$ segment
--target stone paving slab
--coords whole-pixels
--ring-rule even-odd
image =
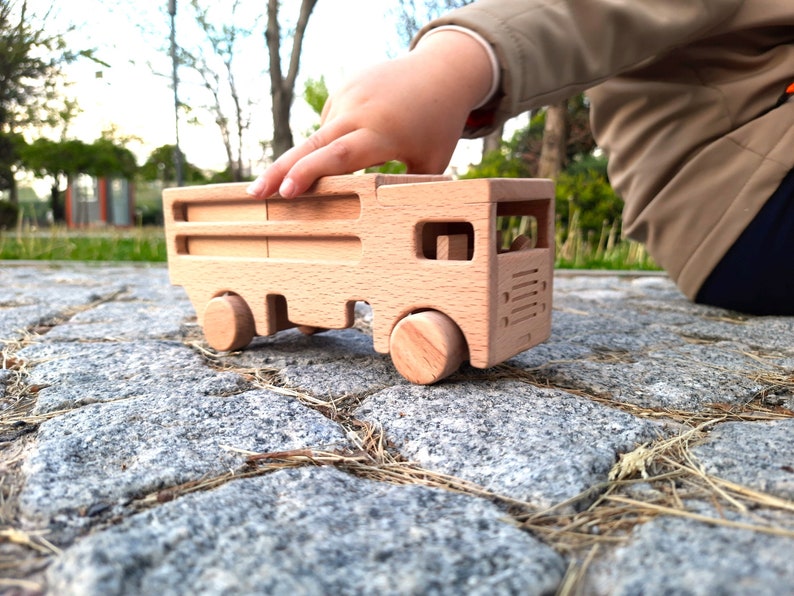
[[[308,447],[323,449],[346,446],[346,439],[339,427],[318,413],[282,395],[264,390],[249,391],[230,396],[172,393],[167,388],[164,394],[152,393],[138,397],[82,407],[42,423],[36,445],[23,467],[27,482],[21,497],[20,508],[24,517],[41,521],[85,516],[87,511],[121,506],[133,499],[158,490],[211,476],[218,476],[241,465],[242,456],[226,450],[228,446],[252,452],[283,451]]]
[[[0,263],[0,591],[55,594],[368,594],[638,594],[787,593],[794,584],[794,393],[794,319],[751,316],[690,304],[664,276],[557,273],[551,339],[489,371],[464,367],[450,379],[431,387],[411,386],[395,372],[388,357],[372,352],[367,306],[357,305],[355,328],[307,337],[292,330],[257,340],[244,352],[218,355],[206,347],[184,291],[169,285],[166,267]]]
[[[186,393],[208,396],[230,395],[252,388],[240,374],[217,371],[207,367],[199,353],[178,342],[155,340],[131,342],[36,342],[19,351],[18,356],[31,364],[28,382],[39,387],[38,398],[32,413],[43,414],[90,404],[143,396]]]
[[[562,391],[539,388],[526,383],[506,380],[487,383],[451,383],[431,388],[418,386],[394,387],[370,396],[355,413],[356,417],[381,426],[403,455],[425,467],[468,480],[492,491],[545,509],[573,498],[605,479],[615,460],[616,454],[630,451],[637,445],[652,441],[670,431],[661,424],[638,418]]]
[[[226,593],[245,594],[397,594],[545,594],[553,591],[565,572],[565,561],[552,549],[503,521],[503,514],[490,503],[435,489],[391,485],[364,480],[328,468],[306,469],[281,471],[259,478],[235,481],[214,491],[191,495],[130,519],[102,533],[91,536],[67,552],[48,574],[52,591],[65,595]]]
[[[374,352],[371,337],[356,329],[349,329],[306,336],[293,328],[272,337],[255,338],[248,350],[224,356],[224,362],[241,369],[254,368],[275,370],[285,385],[301,388],[322,400],[331,401],[347,396],[367,394],[390,386],[408,384],[394,368],[389,357]]]
[[[708,442],[693,448],[693,455],[700,460],[706,472],[744,486],[790,501],[794,502],[794,453],[787,448],[794,436],[794,419],[776,421],[747,423],[743,422],[727,422],[715,428],[710,434]]]
[[[715,594],[762,594],[775,595],[790,594],[794,585],[794,560],[790,555],[794,550],[794,537],[763,534],[748,528],[759,525],[760,516],[767,527],[791,528],[791,515],[739,514],[733,511],[719,510],[702,503],[686,503],[690,511],[715,520],[745,525],[741,527],[695,523],[688,519],[671,517],[660,517],[637,527],[628,542],[596,562],[591,572],[590,590],[594,593],[621,595],[654,594],[684,594],[696,596],[711,596]]]

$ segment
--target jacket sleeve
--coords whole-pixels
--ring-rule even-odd
[[[429,30],[444,25],[458,25],[476,31],[492,44],[501,66],[501,98],[494,110],[494,124],[500,123],[517,114],[571,97],[607,79],[636,67],[676,47],[693,42],[732,16],[741,5],[742,0],[479,0],[431,22],[422,29],[414,40],[413,45]],[[484,134],[493,126],[486,126],[474,133]]]

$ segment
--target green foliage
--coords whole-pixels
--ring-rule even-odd
[[[147,160],[139,169],[139,175],[142,180],[147,181],[172,181],[176,180],[175,157],[175,146],[171,144],[167,144],[153,150]],[[183,153],[183,173],[184,181],[188,184],[203,184],[207,182],[207,177],[204,172],[189,162]]]
[[[131,180],[136,174],[138,167],[134,154],[124,147],[118,145],[109,139],[101,138],[88,147],[88,154],[89,162],[85,173],[99,177],[119,177]]]
[[[55,85],[61,74],[61,65],[76,58],[74,53],[67,51],[62,35],[52,35],[45,31],[45,23],[30,11],[27,0],[0,0],[0,87],[0,131],[13,132],[19,127],[46,121],[47,102],[54,98]]]
[[[398,161],[390,161],[378,166],[365,169],[367,173],[397,174],[405,174],[407,170],[406,165]]]
[[[576,229],[586,238],[591,235],[600,235],[604,226],[620,228],[620,220],[623,204],[610,185],[607,175],[607,159],[596,151],[585,120],[587,112],[586,100],[581,96],[569,100],[569,141],[566,147],[565,168],[556,179],[556,210],[558,221],[565,233],[571,225],[573,214],[577,214]],[[516,131],[509,141],[503,141],[500,150],[488,153],[478,165],[472,167],[461,178],[502,177],[536,177],[538,158],[542,142],[545,119],[545,112],[541,111],[533,115],[528,125]]]
[[[321,115],[325,104],[329,96],[329,94],[324,77],[321,76],[319,80],[309,79],[305,82],[303,98],[317,115]]]
[[[144,226],[162,226],[164,221],[162,204],[162,200],[141,202],[136,196],[136,224]]]
[[[567,227],[571,225],[573,213],[579,212],[579,226],[585,233],[592,232],[599,233],[604,225],[610,225],[620,220],[623,204],[621,199],[617,196],[605,176],[596,170],[589,169],[573,173],[566,171],[561,173],[556,182],[556,213],[563,226]]]
[[[591,231],[585,232],[579,225],[580,211],[574,211],[569,226],[563,227],[558,221],[555,234],[556,248],[556,268],[565,269],[648,270],[656,270],[660,269],[647,252],[643,244],[620,238],[618,222],[614,222],[610,225],[605,224],[598,233]]]
[[[538,175],[540,156],[542,151],[546,117],[546,110],[539,110],[532,114],[528,124],[515,132],[509,141],[503,141],[499,153],[486,155],[481,165],[472,168],[466,177],[483,177],[495,175],[506,176],[534,177]],[[564,170],[571,167],[576,167],[577,162],[586,161],[596,148],[589,126],[589,105],[584,95],[579,95],[568,100],[567,105],[565,150],[561,162]],[[500,158],[506,160],[506,164],[499,163]]]
[[[601,176],[604,179],[608,179],[608,161],[605,155],[601,154],[588,153],[577,155],[567,166],[565,172],[570,175],[575,175],[594,172]]]
[[[162,193],[164,185],[160,180],[150,181],[140,180],[136,183],[135,190],[135,216],[137,225],[146,226],[163,226],[163,219]]]
[[[18,147],[25,142],[19,134],[6,132],[2,131],[2,122],[0,122],[0,190],[11,189],[14,184],[14,167],[18,160],[17,155]]]
[[[31,9],[27,0],[0,0],[0,138],[0,185],[0,189],[15,189],[13,173],[18,164],[17,144],[9,143],[8,135],[18,134],[23,128],[45,124],[54,126],[58,123],[64,102],[60,85],[62,78],[62,66],[81,56],[91,57],[91,51],[77,51],[67,47],[62,34],[51,34],[45,24],[45,18],[38,18]]]
[[[621,237],[621,215],[623,204],[609,183],[607,175],[607,159],[601,155],[585,154],[569,163],[568,167],[556,180],[556,214],[557,268],[566,268],[620,270],[660,270],[643,245]]]
[[[0,200],[0,230],[9,229],[13,228],[17,223],[19,212],[18,206],[8,201]]]
[[[83,173],[95,176],[132,178],[137,170],[137,163],[132,152],[108,139],[99,139],[90,145],[79,140],[54,141],[44,138],[38,138],[33,143],[19,147],[18,151],[23,168],[39,176],[49,175],[54,177],[63,176],[70,177]]]
[[[84,170],[88,165],[87,146],[81,141],[74,140],[58,142],[45,138],[38,138],[32,143],[19,148],[19,154],[23,168],[38,176],[44,176],[49,175],[55,177],[62,175],[74,175]]]
[[[584,96],[569,100],[569,136],[566,148],[565,168],[556,180],[557,246],[557,268],[658,269],[642,245],[621,239],[620,221],[623,204],[610,185],[607,174],[607,159],[596,151],[586,123],[587,105]],[[479,164],[470,168],[463,178],[497,177],[535,177],[545,122],[545,111],[540,111],[533,115],[527,126],[515,132],[509,141],[503,141],[499,150],[488,153]],[[524,222],[505,221],[505,225],[514,226]]]
[[[207,183],[213,184],[218,183],[229,183],[234,181],[232,174],[228,167],[224,170],[212,173]]]
[[[499,149],[486,153],[479,164],[471,166],[461,178],[465,179],[499,177],[534,177],[533,164],[527,160],[527,143],[534,139],[540,140],[542,136],[542,123],[538,129],[537,124],[531,121],[529,125],[516,131],[509,141],[502,140]]]
[[[14,235],[0,235],[0,259],[87,261],[118,261],[163,262],[167,260],[167,253],[164,235],[162,228],[138,228],[130,230],[113,230],[100,233],[92,232],[72,231],[56,226],[43,233],[39,233],[32,230],[20,230]]]
[[[481,178],[502,177],[513,178],[530,177],[530,173],[527,166],[526,162],[516,156],[509,143],[503,143],[502,149],[489,152],[482,158],[480,164],[470,167],[468,171],[460,177],[464,179]]]

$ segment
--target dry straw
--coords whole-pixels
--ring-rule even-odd
[[[794,417],[794,413],[770,398],[794,391],[794,377],[761,356],[744,354],[757,362],[757,368],[742,374],[767,388],[747,404],[709,404],[696,412],[662,408],[645,408],[571,388],[556,387],[599,403],[644,418],[668,420],[680,426],[679,432],[636,447],[633,451],[621,455],[604,482],[567,501],[540,512],[534,505],[496,492],[464,479],[430,470],[404,459],[379,426],[355,419],[352,414],[361,396],[341,396],[327,401],[284,385],[275,370],[228,366],[197,342],[192,345],[215,367],[244,375],[256,386],[293,398],[342,425],[353,448],[320,450],[304,449],[256,454],[231,447],[224,448],[245,456],[245,463],[240,468],[215,477],[196,480],[147,495],[133,503],[136,508],[148,508],[192,492],[209,490],[239,478],[257,476],[285,469],[306,466],[332,466],[364,478],[400,485],[421,485],[487,499],[504,508],[506,521],[526,530],[572,559],[558,594],[579,594],[588,567],[603,547],[624,542],[636,526],[662,516],[678,517],[700,523],[794,538],[794,529],[769,523],[759,512],[768,511],[794,512],[794,502],[708,474],[693,455],[692,448],[707,438],[711,428],[728,421],[773,421]],[[26,385],[28,363],[15,358],[25,340],[3,344],[2,366],[13,373],[0,414],[0,431],[5,432],[19,426],[36,425],[60,411],[41,416],[30,416],[37,388]],[[28,534],[9,526],[0,530],[0,541],[11,542],[48,558],[59,551],[41,536]],[[504,365],[478,374],[481,379],[510,379],[548,388],[540,370],[518,370]],[[688,502],[709,503],[718,514],[711,516],[690,509]],[[23,588],[24,580],[3,580],[16,583],[10,587]]]

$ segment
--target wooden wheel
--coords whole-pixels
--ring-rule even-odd
[[[255,323],[250,309],[243,298],[237,295],[225,295],[214,298],[208,302],[204,312],[204,322],[203,326],[205,337],[210,346],[219,351],[231,351],[240,349],[248,345],[255,335]]]
[[[298,325],[297,328],[302,334],[309,336],[321,333],[328,331],[328,329],[324,328],[305,325]]]
[[[412,383],[427,385],[436,382],[455,372],[463,361],[468,358],[468,351],[465,339],[460,329],[449,317],[437,311],[424,311],[404,317],[393,329],[390,340],[390,351],[393,362],[399,373]]]

